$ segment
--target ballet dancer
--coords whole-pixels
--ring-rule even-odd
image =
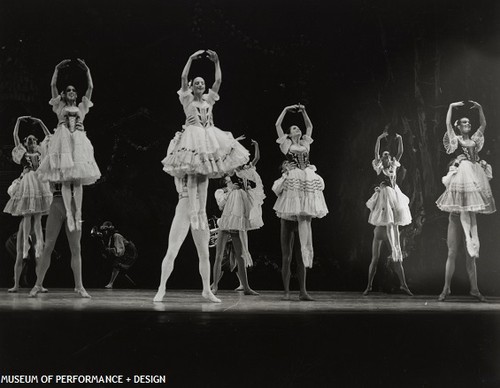
[[[69,65],[72,60],[66,59],[57,64],[52,78],[51,85],[52,98],[49,103],[58,119],[58,125],[48,144],[48,152],[42,161],[38,172],[44,181],[57,182],[62,184],[62,196],[66,212],[66,219],[69,231],[81,230],[81,214],[83,198],[83,185],[89,185],[95,183],[101,175],[94,158],[94,149],[86,134],[83,123],[86,115],[92,106],[91,97],[93,89],[93,84],[89,68],[82,59],[78,59],[78,65],[85,71],[87,78],[87,90],[80,103],[77,105],[77,94],[74,86],[69,85],[59,94],[57,83],[59,71]]]
[[[398,143],[398,151],[394,158],[386,149],[380,157],[380,141],[388,136],[388,129],[387,125],[382,134],[378,136],[375,146],[375,157],[372,162],[372,166],[381,180],[375,191],[366,204],[370,211],[368,222],[375,226],[372,244],[372,257],[369,269],[367,287],[363,293],[366,297],[372,290],[372,284],[377,268],[382,242],[387,239],[391,247],[391,257],[400,282],[400,289],[409,296],[413,296],[407,285],[402,264],[403,256],[400,244],[400,237],[399,226],[409,225],[412,221],[411,213],[409,207],[409,199],[400,189],[396,182],[397,170],[400,166],[399,161],[403,153],[403,141],[401,135],[396,134],[395,138]],[[385,228],[386,232],[384,235],[381,227]]]
[[[217,178],[248,162],[249,153],[229,132],[225,132],[214,126],[212,110],[215,102],[219,100],[218,92],[222,81],[220,62],[217,54],[211,50],[199,50],[190,56],[181,74],[181,88],[178,93],[186,118],[182,131],[176,133],[169,145],[166,156],[162,161],[164,171],[175,177],[181,178],[186,174],[190,208],[190,221],[193,229],[208,229],[208,223],[206,212],[206,206],[208,183],[208,178]],[[191,83],[188,79],[190,68],[193,61],[201,58],[206,55],[215,65],[215,80],[209,92],[205,95],[205,82],[203,78],[197,76]]]
[[[14,286],[7,292],[18,292],[23,265],[23,259],[27,259],[30,246],[29,239],[33,228],[36,239],[35,246],[35,257],[37,261],[43,250],[43,233],[41,221],[42,216],[48,213],[52,199],[52,194],[48,183],[41,181],[36,172],[40,164],[42,153],[37,138],[33,135],[26,136],[22,144],[19,138],[19,129],[20,123],[30,121],[40,125],[46,136],[50,136],[50,132],[40,119],[28,116],[22,116],[17,119],[13,133],[15,147],[12,152],[12,159],[23,167],[22,175],[15,180],[9,188],[10,199],[3,210],[15,216],[22,216],[17,236],[17,246],[16,259],[14,267]]]

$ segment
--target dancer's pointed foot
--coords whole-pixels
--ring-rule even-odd
[[[367,296],[372,290],[372,287],[370,286],[368,286],[363,293],[363,296]]]
[[[244,291],[244,286],[240,284],[234,291]]]
[[[108,284],[103,288],[108,289],[112,289],[113,288],[113,284],[109,283],[111,284]]]
[[[306,291],[299,293],[299,300],[302,301],[314,301],[314,297],[313,299]]]
[[[91,297],[83,287],[79,288],[75,288],[74,290],[80,297],[85,298],[91,298]]]
[[[43,287],[44,286],[39,287],[41,288],[41,291],[39,292],[44,293],[48,293],[48,289]]]
[[[480,302],[485,302],[488,300],[478,291],[476,292],[470,292],[470,295],[475,298]]]
[[[158,291],[153,299],[153,302],[162,302],[163,299],[165,295],[166,291],[164,290],[158,290]]]
[[[217,295],[218,291],[218,286],[216,286],[212,285],[211,288],[211,292],[215,295]]]
[[[247,289],[243,291],[244,295],[258,296],[259,294],[259,293],[255,291],[250,288]]]
[[[73,232],[75,229],[75,222],[72,213],[68,212],[66,215],[67,221],[67,225],[70,232]]]
[[[41,292],[42,292],[43,287],[35,285],[31,290],[29,293],[29,297],[36,297],[37,294]]]
[[[445,301],[448,295],[450,295],[451,291],[449,289],[447,290],[443,290],[441,294],[438,297],[438,301]]]
[[[282,298],[282,300],[288,301],[292,298],[291,297],[289,292],[284,292],[284,294]]]
[[[203,291],[202,293],[202,297],[206,299],[211,302],[216,303],[221,303],[221,300],[215,296],[212,292],[213,291],[207,290],[209,291]]]
[[[401,287],[400,285],[400,290],[404,293],[409,296],[414,296],[412,292],[409,289],[407,285],[402,285]]]
[[[476,258],[478,254],[478,248],[471,237],[467,237],[466,235],[466,248],[468,253],[472,258]]]
[[[80,231],[81,230],[81,226],[83,222],[81,218],[81,211],[76,211],[75,213],[75,217],[74,222],[75,220],[75,226],[76,230]]]
[[[15,286],[13,287],[9,289],[8,288],[8,293],[17,293],[19,289],[19,287],[17,286]]]

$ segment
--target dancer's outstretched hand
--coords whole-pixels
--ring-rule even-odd
[[[384,132],[380,135],[379,136],[380,139],[384,138],[388,136],[388,134],[387,130],[384,129]]]
[[[56,65],[56,69],[59,69],[67,67],[71,61],[70,59],[66,59],[64,60],[63,60],[59,63]]]
[[[76,60],[78,61],[78,65],[87,72],[89,71],[89,69],[84,60],[79,58]]]
[[[481,108],[481,105],[478,103],[474,101],[470,100],[468,101],[474,105],[469,109],[476,109],[474,108],[478,109]]]
[[[243,133],[243,135],[238,136],[235,140],[239,141],[242,140],[246,139],[246,137]]]
[[[453,107],[463,106],[465,105],[464,102],[453,102],[455,103],[450,103],[450,106]]]
[[[207,54],[208,54],[208,58],[213,62],[218,62],[219,59],[217,53],[215,51],[208,49],[210,50],[206,50]]]
[[[205,50],[199,50],[197,51],[190,56],[190,59],[194,60],[199,59],[200,59],[203,53],[205,53]]]

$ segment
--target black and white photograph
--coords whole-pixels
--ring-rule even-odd
[[[500,387],[500,216],[496,208],[500,189],[500,2],[488,0],[0,0],[0,207],[0,386],[312,387]]]

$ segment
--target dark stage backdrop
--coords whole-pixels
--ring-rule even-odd
[[[226,0],[46,1],[1,0],[0,5],[0,205],[7,203],[7,187],[20,171],[10,159],[13,126],[17,115],[37,115],[52,129],[57,121],[49,106],[51,76],[55,65],[64,58],[84,58],[91,69],[95,87],[92,99],[95,105],[86,118],[85,126],[104,178],[84,191],[83,277],[87,288],[105,285],[106,277],[95,241],[90,238],[91,227],[110,219],[125,236],[135,241],[141,256],[130,274],[141,287],[152,288],[158,285],[161,261],[166,251],[169,228],[177,198],[172,178],[163,172],[161,162],[169,141],[185,120],[176,93],[187,57],[196,50],[209,48],[219,52],[224,77],[214,115],[217,127],[260,141],[262,156],[258,168],[265,185],[264,228],[249,234],[251,251],[256,263],[249,276],[254,289],[280,289],[279,222],[272,210],[275,198],[270,189],[283,157],[277,148],[274,123],[285,104],[305,103],[314,125],[311,159],[326,182],[325,196],[331,213],[313,223],[316,259],[307,281],[312,290],[363,290],[370,257],[372,227],[368,225],[366,204],[376,179],[371,164],[375,140],[387,123],[391,123],[391,139],[396,131],[403,136],[405,147],[400,186],[410,198],[414,223],[402,230],[409,286],[418,293],[438,293],[442,285],[446,255],[447,214],[440,212],[433,203],[444,189],[440,181],[449,160],[441,144],[449,102],[472,98],[483,105],[488,123],[482,157],[492,165],[494,174],[500,171],[499,142],[500,27],[497,1],[398,1]],[[500,218],[496,215],[479,216],[481,247],[478,279],[485,295],[499,295]],[[193,243],[189,238],[180,252],[169,288],[197,288],[201,286]],[[61,237],[56,248],[61,255],[48,273],[46,283],[48,287],[72,287],[67,241]],[[71,82],[83,95],[86,78],[77,68],[69,68],[60,74],[60,88]],[[13,263],[1,247],[0,287],[11,286]],[[0,241],[5,241],[17,228],[19,220],[3,213],[0,217]],[[210,85],[213,81],[213,64],[207,60],[194,63],[191,74],[204,76]],[[378,287],[389,290],[397,285],[390,271],[381,265]],[[468,291],[463,260],[459,262],[453,291]],[[217,181],[211,181],[207,214],[219,215],[213,196]],[[284,124],[303,124],[300,115],[290,115]],[[492,180],[493,193],[499,200],[499,178]],[[477,111],[468,111],[474,126],[478,126]],[[21,128],[22,135],[32,130],[28,125]],[[393,147],[390,140],[381,146]],[[226,286],[233,286],[228,276]]]

